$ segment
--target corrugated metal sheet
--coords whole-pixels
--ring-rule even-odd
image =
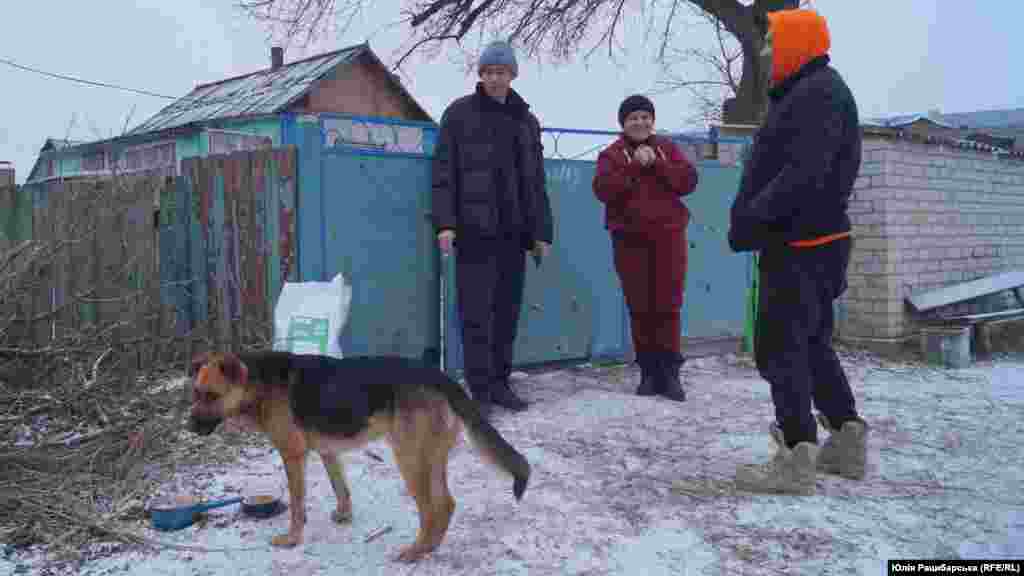
[[[182,126],[192,123],[241,116],[272,114],[276,113],[307,93],[319,79],[337,66],[348,63],[368,48],[365,44],[355,46],[294,62],[274,70],[268,69],[247,75],[197,87],[189,94],[166,107],[130,132],[134,134],[168,129]]]
[[[938,114],[932,119],[937,123],[952,128],[958,128],[962,126],[966,126],[971,129],[996,128],[1003,128],[1024,125],[1024,108],[980,111],[961,113]],[[926,119],[930,116],[926,114],[914,114],[872,119],[868,122],[876,125],[897,127],[907,125],[919,119]]]

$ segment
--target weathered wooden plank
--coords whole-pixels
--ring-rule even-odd
[[[61,231],[60,235],[64,243],[61,256],[61,283],[59,289],[60,322],[59,333],[62,338],[66,338],[76,332],[79,327],[79,318],[76,301],[74,297],[78,270],[80,266],[74,257],[77,245],[76,241],[84,224],[80,219],[76,210],[83,185],[76,183],[66,187],[62,195],[61,208]]]
[[[183,233],[184,238],[178,238],[178,246],[185,250],[187,283],[183,288],[185,292],[178,295],[187,298],[187,302],[179,301],[179,306],[185,306],[178,312],[177,319],[187,322],[181,327],[184,338],[184,353],[186,361],[190,361],[194,353],[194,337],[197,332],[198,295],[201,284],[201,268],[198,256],[200,236],[199,232],[198,205],[195,201],[197,182],[194,160],[185,160],[183,164],[183,176],[179,190],[179,215],[183,209],[188,214],[178,223]]]
[[[206,350],[209,336],[209,308],[208,291],[209,269],[206,252],[209,216],[208,198],[208,176],[205,163],[200,159],[195,159],[190,166],[190,186],[188,191],[190,211],[189,231],[190,259],[190,278],[192,282],[190,289],[190,305],[191,329],[194,337],[189,340],[196,346],[190,346],[189,351],[190,358],[195,352]]]
[[[176,214],[174,222],[174,251],[176,255],[176,268],[174,276],[180,284],[176,286],[173,292],[175,296],[175,336],[184,337],[192,329],[192,312],[191,293],[193,289],[192,283],[191,248],[191,212],[190,198],[191,182],[189,173],[185,172],[183,176],[177,178],[175,194],[176,200]]]
[[[1024,286],[1024,270],[1015,270],[926,292],[911,295],[907,297],[907,301],[918,311],[923,311],[991,294],[1018,287]]]
[[[52,311],[53,261],[42,261],[39,265],[33,289],[34,301],[34,314],[32,321],[33,340],[36,346],[45,347],[51,342],[50,321],[48,315]],[[41,194],[34,206],[34,230],[38,234],[37,238],[44,246],[48,246],[54,241],[53,228],[49,210],[52,203],[52,197],[58,190],[59,183],[55,181],[46,183],[40,187]]]
[[[75,193],[79,186],[73,182],[68,182],[57,196],[54,208],[55,235],[59,244],[59,251],[56,255],[55,262],[56,271],[54,292],[56,315],[54,319],[54,333],[57,338],[63,339],[68,337],[73,329],[74,312],[70,304],[69,294],[73,272],[71,268],[71,252],[75,221],[72,216],[71,209]]]
[[[136,199],[138,220],[133,222],[136,241],[136,254],[138,271],[135,288],[137,295],[134,300],[136,324],[136,333],[139,340],[138,351],[140,368],[145,374],[150,371],[156,358],[156,336],[160,329],[152,321],[152,315],[157,309],[152,295],[155,287],[153,282],[157,274],[156,266],[158,262],[157,258],[155,237],[156,231],[153,222],[155,208],[158,204],[159,192],[163,176],[148,179],[142,190],[143,194]]]
[[[215,345],[217,349],[223,349],[227,343],[229,315],[226,309],[225,287],[227,271],[224,244],[225,237],[224,232],[225,204],[224,187],[224,157],[212,158],[212,169],[213,182],[211,188],[212,206],[210,224],[208,255],[213,273],[210,278],[211,319],[214,323],[212,329],[215,336]]]
[[[267,150],[256,151],[253,172],[253,181],[256,188],[255,198],[256,234],[256,279],[260,296],[260,318],[263,338],[269,343],[273,335],[273,294],[270,288],[270,241],[271,187],[267,186],[270,154]]]
[[[251,330],[255,325],[256,320],[253,311],[259,309],[259,303],[254,301],[255,251],[253,240],[254,223],[253,206],[253,153],[247,152],[239,158],[239,193],[236,199],[236,238],[238,249],[238,258],[240,307],[239,322],[240,342],[247,346],[252,344]]]
[[[271,296],[269,314],[273,319],[273,310],[282,286],[281,245],[281,204],[278,167],[273,151],[266,151],[266,163],[265,182],[267,198],[266,205],[266,241],[265,245],[268,253],[267,266],[268,292]]]
[[[128,283],[122,286],[121,291],[127,298],[127,311],[124,320],[130,323],[129,335],[133,344],[130,348],[137,374],[139,369],[144,367],[149,360],[151,347],[148,341],[146,290],[147,278],[151,273],[150,266],[152,262],[152,217],[154,190],[158,176],[148,175],[136,180],[130,188],[131,197],[128,206],[126,237],[128,241],[126,249],[130,266]]]
[[[86,244],[82,241],[87,238],[88,231],[93,224],[85,209],[85,201],[88,197],[89,187],[88,183],[79,183],[72,187],[67,213],[69,236],[73,243],[68,247],[69,265],[69,281],[67,285],[67,299],[70,329],[77,331],[82,329],[83,322],[82,312],[77,296],[88,281],[88,255],[85,250]]]
[[[101,321],[101,309],[95,299],[99,293],[100,285],[104,271],[102,255],[102,236],[106,227],[106,222],[101,220],[101,215],[106,213],[100,209],[100,196],[104,188],[98,183],[92,183],[89,189],[86,213],[89,220],[93,225],[89,232],[89,282],[86,301],[83,307],[83,317],[87,323],[97,326]]]
[[[296,228],[296,216],[295,212],[296,202],[296,177],[295,164],[296,156],[294,148],[290,147],[284,150],[274,150],[275,160],[279,165],[278,184],[281,188],[280,196],[281,206],[281,256],[282,280],[297,281],[298,265],[295,248]]]
[[[116,205],[107,244],[109,248],[106,252],[115,256],[116,279],[108,284],[109,288],[107,292],[115,300],[107,317],[116,322],[116,326],[112,331],[112,344],[114,355],[118,360],[118,373],[121,389],[128,390],[133,384],[134,368],[137,361],[128,344],[131,335],[128,327],[122,321],[128,316],[130,309],[128,302],[123,296],[121,289],[126,284],[130,268],[127,264],[129,253],[127,248],[128,218],[125,203],[130,197],[131,182],[124,182],[115,198]]]
[[[157,333],[161,336],[174,334],[175,295],[173,286],[177,284],[177,260],[180,254],[175,252],[174,231],[176,208],[177,178],[169,177],[160,191],[157,227],[157,249],[158,253],[157,272],[156,304],[158,308],[156,316]],[[173,352],[171,344],[164,343],[158,350],[160,363],[172,361]]]
[[[226,314],[224,326],[226,340],[230,350],[239,351],[240,338],[238,333],[240,312],[239,291],[240,281],[238,231],[237,221],[238,217],[238,202],[241,166],[239,160],[240,153],[233,153],[224,158],[224,172],[225,184],[223,237],[224,241],[224,267],[225,273],[222,279],[222,292]]]
[[[184,363],[183,353],[183,344],[180,338],[186,334],[187,304],[182,297],[188,293],[184,290],[187,279],[187,264],[189,257],[187,246],[188,227],[184,224],[188,209],[183,200],[183,190],[186,180],[183,174],[169,180],[168,185],[163,192],[161,207],[161,221],[162,227],[160,240],[162,297],[164,309],[162,334],[168,337],[173,337],[166,353],[167,362]]]
[[[161,223],[159,219],[164,190],[172,187],[173,179],[165,176],[159,180],[157,189],[154,197],[150,204],[150,221],[147,226],[150,246],[149,263],[149,273],[146,278],[146,293],[150,354],[149,363],[144,365],[151,382],[156,364],[164,362],[164,344],[162,340],[164,332],[164,320],[161,292],[160,272],[161,256],[159,251],[160,243]]]
[[[203,163],[203,172],[202,205],[205,211],[203,222],[203,251],[206,264],[205,269],[205,317],[201,320],[205,325],[205,334],[208,346],[213,347],[218,333],[216,326],[217,317],[219,312],[216,299],[218,270],[216,252],[219,246],[217,236],[214,232],[217,219],[214,213],[217,207],[215,190],[216,170],[216,163],[214,159],[206,158]]]
[[[99,224],[97,231],[96,256],[101,262],[100,272],[97,278],[95,297],[100,300],[97,304],[97,310],[103,324],[117,321],[120,317],[120,307],[114,298],[118,295],[117,288],[123,283],[124,265],[121,259],[121,221],[124,211],[122,200],[123,194],[116,193],[117,187],[108,181],[102,183],[102,190],[97,192],[104,198],[98,212]]]
[[[251,268],[253,275],[248,284],[252,291],[254,316],[258,329],[255,336],[269,342],[271,334],[268,330],[271,316],[267,269],[268,253],[267,219],[267,194],[266,177],[267,151],[259,150],[252,154],[252,176],[251,180],[252,192],[252,230],[250,241],[253,247],[253,264]]]
[[[36,346],[43,347],[50,342],[43,322],[37,319],[49,312],[49,287],[51,280],[52,265],[40,258],[36,264],[36,272],[33,277],[32,293],[33,297],[33,309],[34,313],[31,320],[32,341]],[[52,230],[48,216],[49,197],[52,193],[53,183],[43,183],[39,190],[39,195],[34,199],[33,214],[35,238],[44,247],[52,241]]]

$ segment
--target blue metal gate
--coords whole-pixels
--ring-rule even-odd
[[[319,130],[310,125],[301,141],[298,220],[300,279],[325,280],[342,271],[353,287],[352,307],[341,345],[346,354],[396,353],[408,356],[435,356],[439,345],[440,260],[429,219],[431,158],[429,154],[381,152],[335,146],[327,148]],[[550,256],[538,270],[529,259],[524,298],[514,362],[519,365],[562,360],[625,356],[631,347],[627,314],[612,259],[610,238],[603,226],[603,208],[590,189],[596,164],[590,160],[546,159],[548,184],[555,224],[555,242]],[[694,216],[689,230],[690,258],[682,326],[685,337],[696,339],[742,338],[749,271],[748,256],[730,253],[726,240],[728,209],[738,185],[740,167],[698,161],[700,185],[686,201]],[[448,336],[445,357],[448,369],[458,371],[463,365],[455,286],[456,253],[445,268]]]
[[[429,217],[430,201],[430,161],[426,158],[392,154],[355,154],[339,150],[328,150],[323,155],[323,176],[325,236],[324,245],[325,279],[342,272],[353,287],[351,309],[341,344],[346,354],[395,354],[418,357],[437,346],[439,318],[438,258]]]

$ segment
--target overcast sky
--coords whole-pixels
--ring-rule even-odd
[[[864,117],[920,112],[937,107],[946,113],[1024,106],[1024,77],[1011,62],[1011,54],[1024,54],[1024,36],[1020,33],[1024,4],[1017,0],[956,1],[947,0],[815,0],[815,7],[828,19],[832,33],[832,62],[849,81]],[[45,1],[9,3],[3,10],[0,57],[39,69],[174,96],[184,95],[195,85],[268,67],[269,45],[264,28],[236,11],[231,0],[151,0],[60,3]],[[52,79],[0,64],[0,160],[14,161],[22,183],[46,137],[88,140],[109,137],[135,125],[167,104],[167,100]],[[602,54],[564,67],[520,61],[521,74],[514,85],[529,101],[545,126],[613,130],[618,103],[626,94],[651,90],[659,76],[651,60],[653,46],[644,44],[644,27],[632,21],[622,42],[629,52],[612,63]],[[374,9],[341,34],[335,34],[307,50],[290,49],[285,61],[366,41],[387,62],[392,62],[407,30],[386,25],[398,19],[402,0],[375,0]],[[451,55],[420,61],[406,67],[406,84],[416,99],[437,119],[448,102],[471,89],[474,81]],[[689,99],[677,93],[654,96],[659,128],[678,129],[691,114]],[[676,34],[679,44],[709,42],[706,29],[681,26]]]

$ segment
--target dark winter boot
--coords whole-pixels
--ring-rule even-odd
[[[675,401],[681,402],[686,400],[686,395],[680,380],[679,372],[684,360],[682,356],[674,352],[666,352],[660,356],[661,362],[659,368],[660,385],[658,391],[659,394],[668,399]]]
[[[655,373],[654,375],[655,368],[652,363],[653,357],[647,353],[637,352],[636,362],[641,367],[641,381],[635,393],[640,396],[653,396],[657,394]]]
[[[527,409],[528,403],[518,397],[512,389],[509,380],[506,378],[495,381],[491,391],[491,401],[495,404],[514,412],[521,412]]]
[[[492,396],[490,390],[485,386],[481,386],[480,384],[470,385],[472,398],[476,401],[480,414],[484,420],[488,420],[490,416],[491,412]]]

